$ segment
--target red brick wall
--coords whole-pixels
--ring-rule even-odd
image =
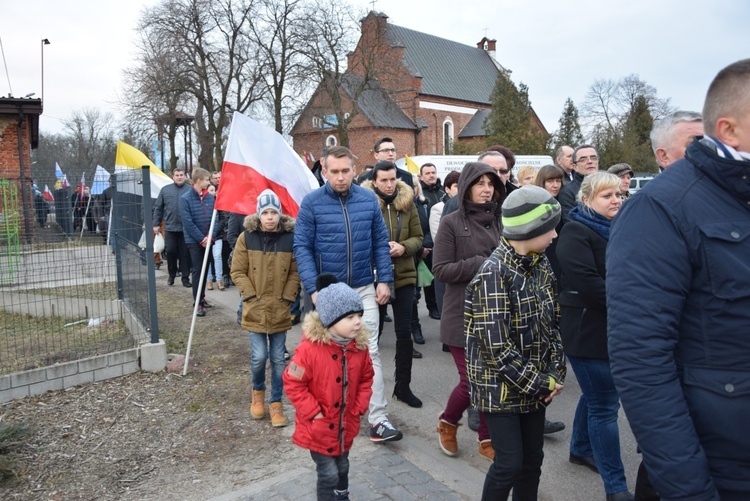
[[[23,198],[21,193],[19,148],[18,133],[18,115],[0,115],[0,177],[16,183],[19,188],[18,195],[18,204],[28,216],[31,222],[29,228],[33,234],[33,193],[31,189],[30,161],[30,137],[29,124],[26,120],[22,125],[23,155],[23,162],[26,179],[26,191],[28,207],[23,207]],[[25,235],[25,228],[22,217],[20,228],[20,236]]]

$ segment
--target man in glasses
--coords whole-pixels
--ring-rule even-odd
[[[583,178],[587,175],[597,171],[599,167],[599,158],[596,149],[590,145],[581,145],[574,150],[573,157],[574,169],[573,176],[573,180],[566,184],[559,193],[558,200],[561,205],[563,217],[563,221],[569,221],[567,215],[570,210],[577,205],[576,197],[580,189]]]
[[[389,137],[383,137],[375,142],[373,149],[373,154],[376,162],[383,161],[395,162],[397,158],[397,150],[393,140]],[[412,174],[405,170],[397,168],[397,179],[401,180],[407,184],[413,191],[414,187]],[[372,169],[362,174],[357,181],[360,184],[365,181],[372,178]]]

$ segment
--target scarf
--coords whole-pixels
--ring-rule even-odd
[[[716,148],[716,152],[720,157],[725,158],[732,158],[739,161],[750,161],[750,153],[739,151],[730,146],[725,144],[718,140],[710,136],[705,136],[705,138],[711,141],[715,144]]]
[[[373,186],[375,192],[384,202],[387,205],[391,204],[396,198],[398,195],[398,189],[395,189],[392,195],[387,195],[381,191],[376,187]]]
[[[582,223],[590,228],[606,240],[608,241],[611,224],[611,220],[608,219],[582,203],[578,203],[580,204],[569,211],[568,217],[573,220]]]

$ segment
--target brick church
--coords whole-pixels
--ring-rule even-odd
[[[371,12],[361,21],[362,33],[355,50],[348,55],[347,71],[334,91],[321,84],[310,99],[291,131],[295,151],[309,159],[308,152],[317,159],[324,147],[340,144],[338,119],[348,121],[348,136],[350,149],[359,159],[356,164],[362,166],[373,162],[372,148],[375,141],[384,135],[393,138],[398,148],[398,155],[451,155],[455,142],[476,144],[476,150],[481,152],[486,134],[483,128],[485,118],[491,109],[490,96],[499,75],[509,78],[510,72],[495,60],[496,41],[484,38],[474,47],[388,23],[388,17],[382,13]],[[532,119],[542,132],[547,133],[533,109]],[[342,106],[334,107],[331,103],[340,99]]]

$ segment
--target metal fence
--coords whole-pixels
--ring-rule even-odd
[[[54,185],[56,180],[38,180],[24,195],[18,179],[0,179],[0,374],[8,374],[127,349],[156,338],[155,294],[149,292],[149,270],[153,282],[153,261],[149,267],[144,252],[138,245],[142,232],[144,204],[150,214],[150,197],[141,195],[148,184],[143,182],[140,170],[113,177],[112,187],[107,194],[89,195],[85,191],[81,197],[76,188],[59,186],[46,194],[35,186]]]

